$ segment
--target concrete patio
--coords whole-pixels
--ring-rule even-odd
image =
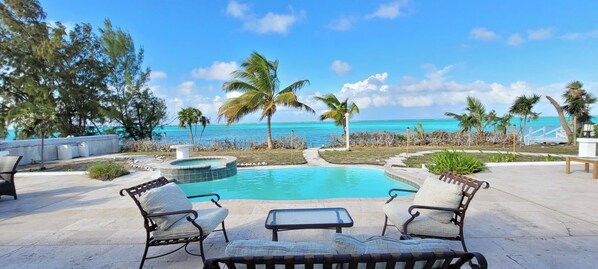
[[[0,259],[4,268],[137,268],[142,254],[145,237],[141,216],[130,198],[119,196],[118,190],[155,178],[156,172],[138,172],[110,182],[92,180],[83,175],[27,176],[23,173],[17,175],[16,181],[19,200],[4,195],[0,201]],[[564,164],[550,166],[496,167],[475,176],[491,183],[491,188],[479,192],[470,207],[465,226],[466,241],[471,251],[480,252],[486,256],[491,268],[592,268],[598,263],[598,181],[591,178],[591,174],[583,173],[583,165],[572,165],[573,174],[566,175]],[[342,230],[350,234],[380,234],[384,219],[382,208],[385,198],[369,199],[339,199],[283,202],[234,200],[223,197],[222,204],[231,210],[226,222],[230,240],[257,239],[269,240],[272,234],[263,227],[267,212],[274,208],[315,207],[346,207],[353,217],[356,226]],[[182,250],[174,254],[146,262],[146,268],[201,268],[202,264],[200,257],[189,256]],[[279,233],[280,241],[320,241],[331,236],[332,230],[299,230]],[[226,244],[221,233],[215,233],[206,240],[207,257],[223,256]],[[406,178],[424,178],[426,174],[420,169],[394,168],[395,172],[404,174]],[[401,202],[409,203],[411,196],[400,198]],[[451,242],[454,249],[460,250],[459,242]],[[397,230],[391,230],[390,236],[398,237]],[[199,247],[193,246],[191,251],[197,251]],[[209,206],[206,202],[197,206]]]

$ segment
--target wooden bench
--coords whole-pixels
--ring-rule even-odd
[[[580,162],[584,163],[585,167],[584,171],[588,173],[589,173],[589,168],[590,164],[593,164],[593,177],[594,179],[598,179],[598,158],[594,157],[567,157],[566,160],[566,174],[570,174],[570,168],[571,162]]]

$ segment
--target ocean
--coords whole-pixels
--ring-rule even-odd
[[[426,132],[441,130],[450,132],[459,131],[458,121],[451,119],[420,119],[418,120],[395,120],[373,121],[351,121],[349,126],[350,128],[350,133],[361,132],[388,132],[405,133],[408,127],[412,130],[416,127],[418,123],[422,123]],[[274,138],[285,136],[290,136],[293,131],[295,136],[300,136],[305,140],[308,147],[315,147],[329,144],[331,135],[342,135],[343,131],[342,127],[336,125],[328,120],[324,122],[310,122],[276,123],[272,123],[272,134]],[[266,142],[266,123],[244,123],[228,126],[221,124],[211,124],[207,126],[201,139],[201,143],[208,143],[213,140],[230,139],[228,140]],[[167,135],[161,141],[171,143],[190,143],[189,130],[173,126],[166,126],[155,131]],[[549,130],[560,127],[560,123],[558,117],[541,117],[539,120],[528,123],[528,132],[530,127],[534,130],[545,127]],[[10,132],[6,140],[14,140],[14,132]],[[512,124],[519,124],[519,119],[513,119]],[[197,127],[197,137],[201,131],[201,126]]]

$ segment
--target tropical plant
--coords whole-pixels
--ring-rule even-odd
[[[592,94],[587,92],[583,87],[582,83],[578,81],[573,81],[567,85],[567,89],[563,94],[564,104],[562,108],[566,113],[573,117],[573,121],[575,122],[575,131],[582,127],[583,123],[591,119],[590,110],[590,106],[598,100]]]
[[[178,126],[184,128],[189,127],[189,132],[192,145],[193,144],[195,144],[193,132],[193,125],[199,123],[201,117],[203,116],[201,111],[199,109],[191,107],[181,109],[178,113],[178,118],[179,122]]]
[[[524,139],[524,133],[526,129],[526,125],[532,120],[538,120],[540,113],[533,111],[533,106],[537,104],[540,99],[539,95],[534,94],[529,96],[522,95],[516,98],[513,104],[509,109],[509,113],[519,116],[520,121],[519,122],[519,133],[522,140]]]
[[[105,19],[105,28],[100,30],[102,34],[103,48],[108,66],[110,70],[107,80],[111,92],[107,97],[107,108],[105,113],[108,119],[120,125],[124,130],[123,136],[136,140],[153,139],[154,129],[162,124],[166,117],[166,108],[164,100],[155,96],[147,85],[149,80],[150,68],[142,68],[144,49],[136,50],[132,37],[120,28],[113,29],[110,21]]]
[[[468,95],[467,102],[466,113],[460,114],[446,112],[445,115],[453,118],[458,121],[462,131],[466,132],[476,128],[478,135],[478,140],[482,139],[484,131],[489,124],[488,117],[485,106],[481,102],[479,99],[469,96]]]
[[[96,163],[88,168],[87,172],[89,177],[92,178],[104,181],[110,181],[118,177],[129,174],[128,170],[121,164],[115,163]]]
[[[271,120],[279,105],[289,107],[300,109],[304,109],[309,112],[316,113],[312,108],[298,100],[297,91],[309,83],[309,80],[301,80],[294,82],[280,90],[280,82],[278,76],[278,60],[270,61],[255,51],[241,65],[241,69],[237,70],[232,73],[234,79],[225,82],[222,87],[223,91],[228,92],[241,92],[240,96],[228,99],[219,109],[218,114],[218,119],[225,118],[228,125],[238,121],[242,118],[247,115],[261,110],[261,114],[260,121],[265,118],[267,122],[267,138],[268,150],[273,148],[271,129]]]
[[[350,119],[352,115],[360,112],[358,107],[355,103],[351,102],[350,103],[347,97],[343,102],[339,101],[337,97],[333,94],[327,94],[323,96],[316,96],[315,99],[319,100],[325,103],[330,110],[325,112],[320,116],[320,120],[323,121],[327,119],[332,119],[337,126],[342,126],[345,134],[346,134],[346,115],[348,114]]]
[[[207,125],[211,123],[210,122],[209,118],[206,117],[202,115],[199,119],[199,123],[201,124],[202,128],[202,130],[200,136],[199,141],[201,141],[201,139]]]
[[[444,150],[439,153],[431,157],[432,163],[427,165],[429,171],[435,174],[440,174],[449,171],[458,174],[471,174],[482,171],[486,168],[485,164],[474,157],[465,153],[457,151],[452,151]]]
[[[553,98],[547,95],[546,97],[555,108],[559,117],[563,129],[567,134],[569,142],[572,142],[578,129],[582,127],[582,123],[590,119],[590,106],[598,100],[590,93],[583,89],[583,84],[578,81],[573,81],[566,86],[566,90],[562,96],[565,101],[563,107]],[[569,125],[565,117],[565,113],[572,117],[575,126],[574,130]]]

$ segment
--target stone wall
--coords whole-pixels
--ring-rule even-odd
[[[120,147],[118,143],[118,135],[98,135],[96,136],[86,136],[66,138],[55,138],[45,139],[44,144],[44,160],[49,161],[63,159],[70,159],[80,157],[84,157],[92,155],[98,155],[116,153],[120,151]],[[19,155],[23,156],[20,165],[24,165],[41,161],[41,139],[32,139],[28,140],[6,141],[0,142],[0,151],[8,151],[10,155]]]

